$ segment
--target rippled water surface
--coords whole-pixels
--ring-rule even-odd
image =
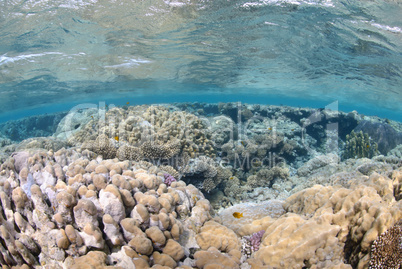
[[[153,103],[179,101],[202,101],[206,102],[233,101],[284,104],[322,107],[337,100],[341,109],[350,110],[401,120],[402,82],[401,75],[402,53],[402,3],[397,1],[320,1],[304,0],[220,1],[104,1],[93,0],[73,1],[15,1],[0,1],[0,116],[3,121],[15,117],[69,109],[74,105],[84,102],[96,103],[100,101],[118,104]]]

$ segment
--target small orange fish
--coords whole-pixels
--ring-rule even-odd
[[[296,129],[291,129],[291,131],[294,131]]]
[[[91,116],[92,119],[95,117]]]
[[[243,141],[241,141],[241,143],[244,147],[245,146],[245,142]]]
[[[371,146],[367,145],[367,149],[368,148]]]
[[[129,102],[125,103],[128,105],[129,105]]]
[[[267,129],[270,131],[273,129],[270,127]]]
[[[233,180],[235,178],[232,176],[228,179]]]
[[[114,139],[117,141],[119,141],[119,136],[115,136]]]
[[[239,219],[243,217],[243,213],[238,212],[234,212],[233,214],[233,218],[234,217]]]

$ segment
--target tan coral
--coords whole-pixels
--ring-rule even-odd
[[[154,262],[154,263],[159,265],[166,266],[169,268],[176,268],[177,264],[175,260],[171,257],[169,255],[157,252],[154,252],[152,255]]]
[[[174,259],[176,261],[177,261],[181,260],[184,256],[185,255],[183,247],[177,242],[172,239],[168,239],[166,244],[164,248],[163,249],[163,253],[168,255]]]
[[[154,226],[149,228],[145,231],[146,234],[152,241],[155,246],[159,247],[163,246],[166,242],[166,238],[163,233],[158,227]]]
[[[201,249],[206,250],[211,247],[214,247],[219,250],[224,252],[228,252],[232,250],[240,250],[240,242],[237,236],[233,231],[222,225],[214,221],[207,221],[201,229],[201,231],[196,237],[197,242]]]
[[[70,243],[67,236],[65,232],[65,230],[61,229],[60,228],[60,232],[58,238],[56,238],[57,242],[57,246],[62,249],[67,249],[69,247]]]
[[[119,188],[120,189],[124,189],[130,191],[132,190],[132,187],[127,179],[123,176],[119,174],[116,174],[112,176],[112,184]]]
[[[297,214],[288,213],[276,219],[266,217],[259,222],[252,222],[266,230],[260,249],[248,262],[255,268],[268,265],[280,268],[299,268],[308,265],[321,268],[328,267],[346,268],[355,267],[362,268],[368,265],[368,254],[371,244],[377,236],[392,226],[396,221],[402,217],[402,204],[396,201],[391,195],[393,187],[389,179],[374,173],[370,177],[367,182],[355,183],[351,184],[351,189],[330,186],[326,187],[318,185],[294,194],[287,199],[284,206],[286,210]],[[350,265],[345,263],[345,252],[347,252],[347,261]]]
[[[90,223],[87,223],[84,228],[82,232],[79,233],[84,242],[86,246],[93,247],[100,249],[104,248],[104,243],[105,243],[102,237],[102,233],[99,228]]]
[[[107,180],[105,174],[100,173],[98,174],[93,174],[92,177],[92,181],[97,190],[100,191],[102,189],[106,188],[107,184]]]
[[[322,252],[321,256],[325,262],[325,257],[332,254],[334,256],[339,257],[343,249],[343,245],[338,243],[336,236],[340,229],[340,226],[321,223],[317,223],[315,219],[306,220],[299,216],[294,214],[290,214],[277,220],[268,226],[260,247],[260,250],[255,253],[254,258],[247,261],[256,268],[260,266],[268,265],[279,268],[300,268],[305,266],[305,260],[310,264],[317,264],[320,260],[315,253]],[[340,260],[335,260],[334,263],[340,263]]]
[[[97,214],[97,210],[96,207],[92,201],[85,199],[80,199],[77,205],[73,208],[74,212],[75,220],[77,224],[80,229],[83,229],[87,223],[91,223],[96,226],[98,226]]]
[[[139,225],[138,221],[132,218],[124,218],[120,223],[120,225],[123,231],[124,235],[124,236],[128,242],[129,241],[131,240],[136,236],[141,236],[145,237],[146,236],[144,232],[138,227]]]
[[[104,228],[103,230],[106,235],[108,240],[115,246],[123,245],[124,244],[124,240],[122,235],[120,232],[119,227],[116,221],[110,215],[106,214],[105,214],[102,219],[103,220]]]
[[[127,211],[131,211],[135,205],[135,201],[132,195],[131,196],[131,192],[125,189],[121,189],[120,192],[123,203],[126,209],[126,213]]]
[[[135,178],[141,181],[147,189],[156,189],[162,182],[162,180],[154,175],[151,175],[147,173],[137,173]]]
[[[98,269],[115,268],[117,267],[112,266],[107,266],[106,263],[107,254],[100,251],[92,251],[87,254],[83,256],[76,258],[69,266],[69,268],[74,269]]]
[[[130,215],[131,217],[132,218],[137,220],[141,223],[145,223],[149,221],[150,217],[150,215],[147,208],[142,204],[140,203],[135,206]]]
[[[65,233],[68,239],[71,243],[72,244],[79,246],[80,246],[84,243],[83,240],[79,234],[77,230],[76,231],[72,225],[67,225],[65,229]]]
[[[106,188],[101,190],[99,193],[99,202],[105,214],[108,214],[112,216],[114,220],[118,223],[125,217],[125,210],[121,197],[121,195],[117,187],[111,184],[109,184]]]
[[[182,234],[182,229],[176,222],[172,227],[170,233],[171,231],[171,235],[175,241],[179,240],[180,236],[181,232]]]
[[[150,255],[153,251],[152,243],[151,240],[143,236],[136,236],[127,244],[130,246],[138,253],[144,255]]]
[[[158,225],[161,230],[166,230],[171,226],[171,222],[169,216],[161,210],[162,211],[158,214],[159,224],[160,225]]]
[[[207,250],[197,251],[194,255],[195,261],[196,259],[196,264],[197,268],[204,269],[214,269],[212,268],[221,269],[233,269],[240,268],[239,266],[240,262],[238,258],[222,253],[218,249],[211,247]]]
[[[160,211],[161,206],[156,196],[152,195],[147,195],[143,193],[139,192],[137,192],[134,194],[134,198],[138,204],[142,204],[142,205],[146,206],[149,212],[156,213]]]

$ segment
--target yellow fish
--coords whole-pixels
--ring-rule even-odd
[[[115,136],[114,139],[117,141],[119,141],[119,136]]]
[[[270,131],[273,129],[270,127],[267,129]]]
[[[125,103],[128,105],[129,105],[129,102]]]
[[[245,146],[245,142],[243,141],[241,141],[241,143],[244,147]]]
[[[368,148],[371,146],[367,145],[367,149]]]
[[[234,212],[233,214],[233,218],[234,217],[239,219],[243,217],[243,213],[238,212]]]
[[[294,131],[296,129],[291,129],[291,131]]]

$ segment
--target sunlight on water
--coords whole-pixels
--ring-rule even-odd
[[[124,98],[146,95],[165,95],[168,101],[175,94],[188,95],[189,100],[195,101],[204,94],[216,96],[213,101],[229,101],[228,96],[235,96],[244,103],[248,94],[263,96],[263,103],[281,95],[285,104],[292,98],[300,98],[314,102],[328,103],[337,100],[342,105],[359,110],[375,107],[377,113],[397,119],[401,109],[401,36],[400,3],[381,1],[374,2],[360,1],[347,2],[326,0],[318,1],[308,0],[215,1],[161,1],[143,2],[121,1],[94,1],[4,1],[0,3],[2,19],[0,23],[0,92],[2,96],[0,112],[4,115],[13,111],[48,107],[52,104],[73,104],[82,99],[98,102],[116,94]],[[310,106],[309,102],[302,101],[300,106]],[[393,110],[395,115],[389,115],[388,110]]]

